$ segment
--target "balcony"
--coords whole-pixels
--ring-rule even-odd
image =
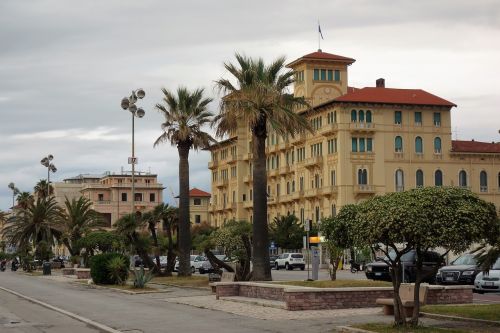
[[[338,192],[338,187],[335,185],[329,185],[331,186],[326,186],[322,188],[322,192],[324,196],[333,197],[331,196],[336,196]]]
[[[253,208],[253,201],[246,201],[243,203],[243,207],[247,209],[249,208]]]
[[[283,203],[289,202],[293,200],[291,194],[287,194],[289,195],[284,195],[280,196],[280,202]]]
[[[304,164],[306,168],[311,167],[315,167],[321,165],[323,161],[323,157],[321,156],[314,156],[316,157],[312,157],[305,160]]]
[[[354,190],[355,193],[360,194],[374,194],[375,192],[375,186],[371,185],[363,184],[359,184],[361,185],[355,185]]]
[[[306,135],[305,133],[301,133],[296,135],[295,136],[292,140],[292,145],[299,145],[306,141]]]
[[[374,132],[375,130],[375,125],[374,123],[360,122],[351,122],[350,125],[350,131],[353,132],[361,132],[365,133],[370,132]]]
[[[277,152],[279,150],[278,145],[274,144],[275,145],[270,145],[266,147],[266,154]]]
[[[441,160],[443,159],[443,155],[442,155],[441,151],[435,151],[433,155],[433,159],[437,160]]]
[[[284,166],[279,169],[279,174],[281,175],[285,175],[291,172],[291,170],[290,166]]]
[[[317,134],[325,136],[327,136],[337,132],[338,130],[338,124],[336,123],[333,123],[329,124],[325,125],[327,126],[322,126],[317,132]]]
[[[237,209],[237,203],[234,202],[232,203],[227,207],[230,208],[234,213]]]
[[[404,152],[400,151],[396,151],[398,152],[394,152],[394,159],[396,160],[400,160],[404,159]]]
[[[238,158],[236,155],[229,155],[227,159],[226,160],[227,163],[229,164],[233,164],[237,162]]]
[[[414,153],[413,156],[414,159],[417,160],[423,160],[424,158],[424,154],[422,153]]]
[[[250,152],[243,155],[243,160],[253,160],[253,153]]]
[[[268,177],[274,178],[278,176],[279,174],[279,169],[270,169],[272,170],[268,170],[267,173]]]
[[[218,180],[215,182],[215,186],[218,188],[220,188],[227,187],[229,182],[228,179],[224,179],[222,180]]]
[[[210,161],[208,164],[208,168],[210,169],[214,169],[218,167],[218,161]]]
[[[303,190],[301,191],[297,191],[292,193],[292,200],[299,200],[304,197],[304,192]]]
[[[312,188],[314,189],[309,189],[305,191],[304,196],[304,197],[308,199],[315,198],[321,195],[321,189],[317,188]]]
[[[280,151],[284,151],[290,148],[291,146],[290,142],[286,141],[287,142],[281,142],[279,145],[279,149]]]
[[[252,175],[248,175],[243,177],[243,182],[248,184],[252,182]]]

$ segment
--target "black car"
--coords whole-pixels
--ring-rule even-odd
[[[435,275],[431,273],[437,268],[444,264],[441,258],[441,255],[436,252],[429,251],[424,253],[423,267],[424,273],[426,276],[423,281],[430,283],[435,283]],[[391,281],[390,268],[383,260],[366,264],[365,272],[367,279]],[[404,282],[415,282],[416,278],[416,251],[412,250],[402,256],[401,260],[404,270],[403,276],[402,278]],[[395,253],[391,252],[389,257],[394,258],[395,257]]]
[[[438,270],[436,277],[436,282],[439,284],[462,284],[473,285],[475,280],[476,275],[482,270],[477,266],[477,262],[473,254],[464,254],[453,261],[450,265],[442,267]]]

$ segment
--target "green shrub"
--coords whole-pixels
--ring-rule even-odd
[[[130,267],[129,266],[129,258],[119,253],[104,253],[91,257],[90,262],[91,276],[95,284],[118,284],[119,282],[116,276],[111,276],[109,268],[109,263],[115,258],[123,258],[124,263],[126,268]],[[125,269],[118,278],[122,281],[126,281],[128,274],[128,269]]]
[[[142,266],[141,265],[139,270],[135,269],[133,270],[134,276],[134,288],[145,288],[146,284],[151,280],[153,276],[151,272],[149,272],[145,273],[144,267]]]
[[[128,266],[125,261],[126,260],[122,257],[114,257],[109,260],[107,264],[107,268],[109,272],[109,278],[114,281],[117,281],[118,284],[123,284],[127,281],[123,279],[124,275],[126,280],[128,270]]]

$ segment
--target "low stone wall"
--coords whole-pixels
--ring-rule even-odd
[[[79,268],[75,269],[75,274],[76,272],[77,279],[90,279],[91,277],[90,273],[90,269],[82,268]]]
[[[338,309],[353,308],[376,307],[376,299],[381,298],[392,298],[393,294],[392,287],[370,287],[348,288],[316,288],[289,286],[276,284],[243,282],[237,282],[231,283],[214,283],[216,298],[222,297],[237,296],[266,299],[285,302],[286,309],[291,311],[304,310]],[[429,286],[427,298],[427,304],[457,304],[472,303],[473,295],[472,290],[472,286]]]
[[[62,274],[65,275],[76,275],[76,272],[74,268],[63,268],[62,270]]]

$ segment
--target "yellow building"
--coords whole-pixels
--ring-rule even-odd
[[[377,80],[375,86],[358,89],[348,86],[348,69],[354,59],[318,51],[302,57],[287,65],[296,72],[295,95],[305,97],[313,107],[310,111],[301,111],[309,120],[315,132],[286,138],[269,133],[266,150],[268,174],[268,220],[291,212],[302,220],[311,218],[315,221],[333,215],[345,204],[355,203],[378,194],[409,189],[419,186],[464,186],[500,207],[500,143],[451,140],[451,111],[455,104],[423,90],[386,88],[384,79]],[[253,215],[251,134],[247,124],[242,123],[230,137],[210,147],[212,158],[208,165],[212,173],[212,202],[209,209],[211,225],[220,226],[228,219],[245,219],[251,221]]]
[[[193,224],[209,223],[209,215],[208,211],[209,211],[210,200],[211,194],[196,188],[192,188],[189,192],[190,221]]]
[[[146,173],[136,172],[135,179],[135,194],[134,209],[132,209],[132,178],[130,173],[123,172],[118,174],[107,173],[99,176],[87,175],[81,175],[66,179],[62,182],[56,182],[54,185],[54,194],[59,204],[63,205],[66,197],[70,200],[82,196],[88,198],[92,203],[92,208],[103,215],[109,228],[121,217],[134,211],[145,212],[151,210],[157,205],[163,202],[163,185],[157,182],[157,175]]]

